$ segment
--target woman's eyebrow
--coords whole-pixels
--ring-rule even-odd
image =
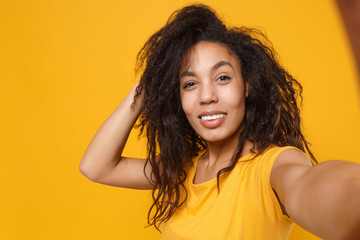
[[[229,62],[225,61],[221,61],[215,64],[215,65],[211,67],[211,71],[214,71],[223,66],[230,66],[234,71],[234,68]],[[190,71],[186,70],[185,71],[181,73],[179,77],[180,79],[184,77],[188,76],[192,77],[196,75],[196,74]]]
[[[230,66],[234,71],[234,68],[229,62],[225,61],[221,61],[217,63],[210,69],[213,71],[223,66],[227,66],[225,65]]]
[[[188,76],[192,77],[195,76],[195,73],[191,72],[192,71],[185,70],[185,71],[181,73],[179,78],[181,79],[182,78]]]

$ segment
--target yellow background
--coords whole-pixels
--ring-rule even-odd
[[[119,103],[136,81],[133,71],[137,52],[149,36],[162,25],[173,11],[191,2],[182,0],[175,1],[155,0],[114,1],[68,0],[1,0],[0,5],[0,145],[0,239],[108,239],[161,239],[160,234],[151,228],[145,228],[147,211],[150,203],[149,192],[115,188],[92,183],[80,174],[78,166],[87,145],[99,126]],[[360,110],[355,71],[351,53],[335,3],[327,0],[294,0],[290,1],[244,0],[210,0],[202,2],[213,6],[228,24],[257,27],[265,31],[277,50],[281,61],[292,74],[303,83],[304,89],[303,113],[305,134],[313,145],[313,150],[319,160],[339,159],[360,162],[359,142],[360,128]],[[138,141],[134,132],[125,151],[128,156],[145,156],[145,140]],[[290,239],[319,239],[296,226]]]

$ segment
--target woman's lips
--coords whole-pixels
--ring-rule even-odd
[[[215,128],[219,126],[225,119],[226,117],[226,113],[217,111],[212,111],[214,112],[206,112],[202,113],[199,115],[200,123],[207,128]]]

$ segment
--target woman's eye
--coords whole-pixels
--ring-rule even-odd
[[[183,87],[185,89],[189,88],[195,85],[195,83],[193,82],[187,82],[189,83],[185,83]]]
[[[230,76],[224,75],[223,75],[219,77],[218,80],[223,81],[225,81],[231,79]]]

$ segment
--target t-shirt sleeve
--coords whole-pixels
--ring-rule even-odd
[[[280,202],[277,196],[270,183],[270,177],[273,166],[278,156],[285,151],[291,149],[298,149],[295,147],[290,146],[288,147],[274,147],[266,151],[260,159],[262,159],[258,163],[262,177],[261,178],[262,183],[261,183],[263,195],[263,198],[271,199],[271,204],[269,200],[270,206],[266,206],[266,208],[271,209],[278,218],[282,218],[286,221],[293,221],[286,215],[285,215],[281,207]]]

